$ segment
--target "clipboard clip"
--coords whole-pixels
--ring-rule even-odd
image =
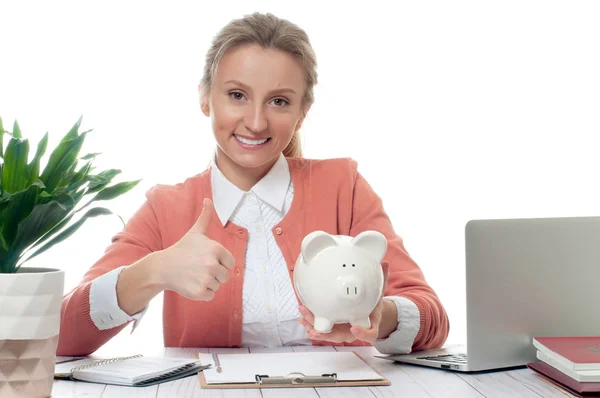
[[[258,384],[290,384],[294,385],[301,384],[310,384],[331,383],[335,383],[337,380],[337,373],[325,374],[318,376],[309,376],[302,374],[304,373],[296,372],[295,373],[291,373],[286,376],[278,376],[272,377],[268,375],[255,375],[255,378]]]

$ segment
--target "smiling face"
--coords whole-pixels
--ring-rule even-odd
[[[222,173],[236,185],[250,185],[248,189],[269,170],[289,143],[293,135],[301,126],[305,114],[307,110],[303,101],[306,89],[305,74],[300,63],[289,54],[283,51],[274,49],[266,49],[254,44],[233,47],[223,57],[217,67],[210,90],[201,103],[202,112],[211,118],[213,132],[217,142],[217,164]],[[244,174],[254,181],[237,183]]]

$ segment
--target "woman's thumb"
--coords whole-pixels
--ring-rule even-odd
[[[382,265],[382,269],[384,277],[383,290],[385,291],[387,288],[388,283],[389,279],[389,262],[387,261],[383,261],[381,265]]]
[[[213,203],[209,198],[205,198],[203,204],[203,209],[201,214],[192,228],[193,231],[205,234],[207,231],[211,221],[214,212],[214,208]]]

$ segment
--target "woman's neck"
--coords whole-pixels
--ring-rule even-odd
[[[266,175],[273,166],[277,160],[256,168],[246,168],[239,165],[231,159],[219,148],[217,148],[216,159],[217,166],[221,172],[230,182],[243,191],[248,191]]]

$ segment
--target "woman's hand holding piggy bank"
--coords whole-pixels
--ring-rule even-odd
[[[387,264],[381,264],[387,250],[387,241],[384,235],[375,231],[365,231],[355,237],[334,235],[321,231],[316,231],[307,235],[302,242],[301,253],[298,258],[294,270],[294,286],[304,307],[300,307],[300,311],[303,316],[302,322],[309,330],[312,338],[318,338],[319,334],[336,332],[333,340],[351,341],[357,338],[370,341],[377,339],[377,328],[380,323],[384,304],[396,305],[390,302],[383,303],[382,297],[387,280]]]

